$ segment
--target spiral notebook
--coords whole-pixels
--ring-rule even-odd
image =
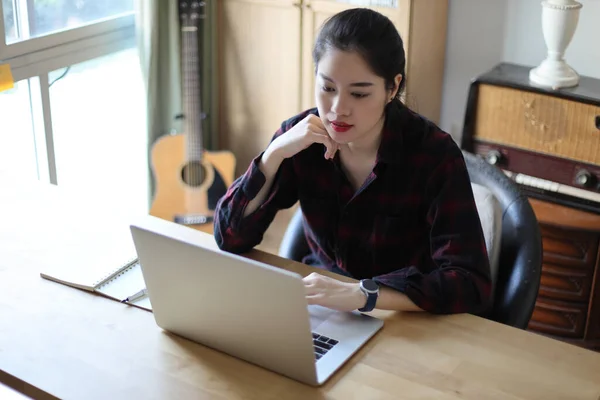
[[[58,257],[49,261],[40,274],[43,278],[72,287],[96,293],[118,301],[122,301],[145,288],[145,283],[133,244],[130,236],[125,237],[120,230],[115,230],[114,235],[117,239],[109,240],[101,245],[91,240],[85,241],[83,246],[66,246],[65,251]],[[149,298],[145,296],[128,304],[147,310],[152,312],[152,308]],[[83,256],[87,252],[87,257]]]

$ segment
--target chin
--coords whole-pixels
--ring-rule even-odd
[[[353,135],[341,134],[337,133],[338,136],[333,138],[336,143],[341,144],[347,145],[351,143],[356,142],[358,138],[357,135]]]
[[[335,131],[331,128],[327,127],[327,131],[330,137],[334,141],[339,144],[347,144],[353,141],[355,135],[351,132],[347,132],[341,133]]]
[[[328,131],[328,133],[331,139],[335,142],[339,144],[346,144],[350,142],[351,141],[347,139],[349,138],[343,134],[340,134],[334,131]]]

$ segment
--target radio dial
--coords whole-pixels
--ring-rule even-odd
[[[502,155],[498,150],[490,150],[486,155],[486,160],[489,164],[494,165],[498,164],[501,161]]]
[[[590,171],[584,170],[580,170],[576,175],[575,180],[576,184],[577,184],[584,187],[589,187],[593,186],[595,178],[596,177],[589,172]]]

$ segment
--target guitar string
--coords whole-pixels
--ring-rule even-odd
[[[184,171],[185,185],[189,184],[190,175],[189,164],[189,157],[191,136],[189,134],[189,120],[190,116],[189,114],[188,99],[184,97],[185,107],[184,122],[185,148],[186,154]],[[184,94],[187,94],[188,77],[187,56],[188,47],[187,30],[183,29],[183,48],[185,65],[183,65],[184,81]],[[185,211],[189,210],[189,191],[185,189],[186,197]],[[184,21],[184,29],[189,23],[189,9]]]
[[[198,129],[198,115],[197,98],[198,94],[197,87],[197,72],[198,58],[197,37],[198,33],[196,29],[195,30],[190,31],[190,40],[191,44],[190,49],[191,55],[189,58],[191,64],[190,67],[190,75],[192,91],[191,92],[192,98],[190,103],[192,107],[193,123],[193,129],[192,129],[194,140],[193,152],[194,168],[193,167],[194,175],[194,190],[198,183],[197,179],[199,179],[198,158],[198,142],[199,138],[197,137]],[[198,6],[195,11],[196,18],[193,22],[193,26],[197,29],[198,25]],[[191,191],[195,194],[195,190]]]
[[[190,185],[193,181],[194,177],[194,173],[191,162],[192,160],[191,154],[193,151],[193,136],[191,133],[191,129],[193,114],[190,109],[190,103],[191,97],[189,94],[190,86],[189,77],[190,59],[189,38],[190,30],[185,28],[183,38],[183,46],[185,58],[184,71],[185,90],[186,112],[187,115],[184,116],[185,135],[186,141],[186,166],[185,170],[186,185]],[[186,190],[186,196],[185,214],[189,213],[191,206],[191,192],[188,187]],[[191,18],[191,11],[188,7],[188,14],[186,17],[185,27],[189,29]]]
[[[197,187],[203,182],[199,181],[203,178],[201,156],[202,131],[201,127],[202,121],[200,113],[201,111],[199,76],[199,68],[200,58],[198,44],[198,32],[200,28],[201,10],[201,3],[197,2],[194,12],[195,18],[192,25],[195,29],[189,31],[190,38],[189,43],[191,47],[190,50],[191,55],[187,58],[190,62],[189,70],[191,77],[190,87],[192,88],[191,94],[192,98],[190,104],[192,107],[193,156],[194,166],[193,170],[194,178],[193,176],[194,187],[192,191],[192,198],[196,206]]]
[[[202,134],[201,127],[196,125],[202,123],[200,113],[201,104],[198,96],[200,96],[198,82],[199,78],[193,74],[199,74],[199,69],[193,68],[199,64],[199,59],[197,50],[198,42],[198,34],[200,15],[199,4],[195,2],[196,6],[189,7],[187,16],[183,38],[183,45],[185,57],[185,68],[184,75],[187,111],[185,118],[186,133],[187,157],[187,180],[193,187],[187,190],[186,201],[186,209],[189,214],[195,203],[195,185],[201,183],[196,181],[203,177],[200,168],[202,168],[201,156],[202,151],[201,146],[201,138],[195,138],[196,130]]]
[[[201,179],[198,161],[198,142],[199,138],[196,136],[198,133],[198,116],[198,107],[196,102],[198,101],[198,86],[197,88],[198,76],[198,43],[199,11],[199,4],[198,2],[196,8],[194,11],[195,18],[193,21],[193,25],[195,29],[189,32],[191,45],[190,43],[190,50],[191,55],[187,58],[190,62],[190,85],[192,89],[191,93],[192,97],[190,104],[192,107],[192,117],[193,127],[194,147],[192,148],[194,164],[194,168],[191,169],[194,171],[194,176],[192,192],[192,200],[194,200],[194,206],[196,206],[196,191],[198,183],[197,179]]]
[[[196,122],[195,119],[195,106],[194,108],[195,94],[193,88],[194,77],[193,76],[193,52],[191,47],[193,44],[193,40],[192,36],[195,32],[192,30],[187,31],[188,41],[187,55],[188,69],[188,105],[190,108],[189,112],[190,116],[190,125],[189,127],[192,140],[191,155],[190,157],[191,161],[191,172],[192,176],[191,180],[192,186],[190,193],[193,201],[193,185],[195,184],[196,180],[195,156],[196,138],[194,130]],[[190,22],[190,26],[194,25],[193,15],[196,11],[192,9],[192,17]]]

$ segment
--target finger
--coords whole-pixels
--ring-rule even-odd
[[[312,277],[308,277],[304,278],[304,282],[305,292],[306,295],[313,295],[321,291],[320,286],[317,280]]]
[[[319,143],[323,144],[327,150],[325,154],[325,159],[331,158],[335,155],[337,144],[326,134],[321,134],[313,132],[312,131],[311,136],[313,141]]]
[[[303,278],[306,282],[310,282],[314,283],[324,276],[316,272],[313,272]]]
[[[315,286],[316,282],[311,280],[304,280],[304,285],[306,288],[313,287]]]
[[[315,115],[311,114],[307,121],[320,127],[325,130],[325,126],[321,118]]]
[[[321,289],[319,289],[320,285],[318,283],[313,281],[314,282],[305,282],[304,285],[306,291],[311,293],[315,292],[315,293]]]
[[[333,158],[339,149],[339,144],[331,139],[331,143],[330,158]]]
[[[313,272],[308,275],[302,278],[305,282],[313,280],[318,274],[315,272]]]
[[[319,292],[319,291],[314,285],[312,286],[305,286],[305,296],[314,296],[318,294]]]
[[[309,304],[320,304],[323,300],[326,297],[321,293],[317,293],[315,294],[307,295],[306,298]]]
[[[332,141],[333,143],[333,152],[331,156],[333,158],[339,149],[339,144],[336,142]]]
[[[309,123],[307,126],[308,130],[313,132],[323,134],[327,134],[327,131],[324,126],[315,124],[313,123]]]

